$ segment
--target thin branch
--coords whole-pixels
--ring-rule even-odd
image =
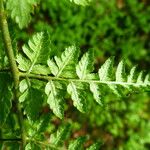
[[[22,143],[22,149],[24,149],[26,138],[24,126],[23,121],[23,116],[20,105],[19,106],[18,98],[19,92],[18,94],[19,80],[19,73],[15,59],[15,58],[12,46],[11,38],[9,33],[8,24],[6,18],[6,16],[3,4],[3,0],[0,0],[0,22],[2,34],[5,47],[5,50],[9,61],[10,67],[12,74],[14,82],[14,94],[16,101],[18,117],[19,122],[21,131]]]
[[[18,86],[19,80],[18,69],[16,63],[13,51],[11,40],[8,28],[8,24],[7,23],[5,11],[4,12],[3,0],[0,0],[0,22],[2,33],[5,46],[6,51],[10,65],[14,80],[16,86],[17,84]],[[16,87],[15,87],[16,89],[18,88]]]

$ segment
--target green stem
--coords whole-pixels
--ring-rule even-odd
[[[4,9],[3,0],[0,0],[0,22],[2,34],[4,43],[7,56],[9,61],[10,67],[12,74],[14,82],[14,97],[15,95],[17,109],[18,119],[21,131],[22,144],[21,146],[22,148],[20,149],[24,149],[25,144],[26,142],[26,138],[24,126],[23,121],[23,116],[20,105],[19,106],[18,98],[19,92],[18,94],[19,80],[19,73],[15,59],[15,58],[12,46],[11,38],[9,33],[8,24],[6,18],[5,10]]]
[[[7,19],[6,21],[6,16],[3,5],[3,0],[0,0],[0,21],[2,33],[5,46],[7,55],[9,60],[10,65],[14,80],[16,86],[17,84],[18,86],[19,81],[18,70],[15,59],[13,51],[12,46],[11,40],[8,28]],[[16,89],[18,88],[16,87],[15,87]]]
[[[31,74],[19,72],[20,76],[20,77],[27,78],[31,78],[41,80],[46,81],[46,82],[50,80],[55,80],[59,81],[72,82],[92,83],[100,84],[115,85],[125,85],[129,86],[127,85],[140,86],[146,86],[144,85],[150,86],[150,83],[142,83],[126,82],[110,81],[103,81],[91,79],[92,80],[88,79],[79,79],[63,78],[51,76],[47,76],[34,74]]]

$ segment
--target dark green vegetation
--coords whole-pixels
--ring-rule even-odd
[[[148,73],[150,64],[150,4],[148,0],[94,0],[88,5],[89,0],[75,0],[73,1],[82,5],[76,5],[68,0],[11,0],[0,0],[0,18],[1,22],[0,39],[0,149],[5,150],[23,149],[30,150],[38,150],[65,149],[74,150],[78,149],[99,150],[149,150],[150,148],[150,89],[150,78]],[[9,26],[9,33],[6,22],[6,18]]]

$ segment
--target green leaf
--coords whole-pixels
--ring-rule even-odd
[[[70,0],[70,1],[75,3],[79,5],[83,5],[84,6],[89,4],[89,2],[93,1],[91,0]]]
[[[12,88],[11,81],[12,81],[10,75],[7,73],[0,73],[0,126],[1,128],[4,124],[7,118],[11,108],[12,104],[12,96],[13,98],[11,89]]]
[[[70,94],[73,101],[73,104],[80,112],[85,113],[87,110],[87,104],[85,94],[84,92],[85,88],[83,91],[83,87],[79,84],[72,82],[70,82],[67,88],[68,93]]]
[[[121,98],[123,95],[123,90],[122,86],[119,85],[125,85],[123,84],[118,85],[120,84],[109,84],[106,86],[108,86],[111,93],[111,90],[113,94],[114,93],[117,97]]]
[[[44,134],[42,134],[46,132],[44,131],[47,131],[48,128],[48,131],[51,124],[50,125],[51,114],[49,112],[43,113],[41,110],[42,114],[43,115],[39,115],[38,119],[34,121],[35,122],[29,120],[28,124],[26,124],[26,135],[28,135],[29,141],[31,138],[31,140],[35,139],[35,140],[37,139],[38,140],[42,139],[41,140],[44,138]]]
[[[135,82],[136,80],[136,72],[137,66],[136,66],[132,67],[132,69],[130,70],[130,74],[128,75],[127,82],[132,83],[130,82]]]
[[[144,87],[143,89],[146,91],[148,90],[150,85],[149,80],[149,76],[147,75],[144,80],[142,73],[141,72],[137,79],[137,77],[135,71],[136,67],[132,68],[129,75],[126,74],[125,69],[125,64],[123,60],[118,64],[116,71],[113,68],[114,61],[114,57],[110,57],[101,67],[98,72],[98,75],[97,73],[93,73],[94,69],[93,64],[93,52],[91,51],[85,53],[75,68],[75,65],[77,62],[78,51],[74,51],[75,47],[73,46],[65,50],[60,57],[55,56],[53,60],[48,60],[48,65],[52,73],[55,77],[50,77],[50,79],[55,81],[50,81],[52,82],[56,82],[56,81],[60,83],[59,87],[60,87],[62,80],[67,86],[67,93],[72,96],[71,97],[73,101],[73,105],[80,111],[84,113],[87,109],[87,104],[86,100],[87,92],[89,92],[89,88],[93,95],[94,98],[101,106],[103,97],[107,92],[108,95],[111,91],[119,97],[125,96],[127,94],[138,89],[140,90]],[[59,113],[60,104],[59,104],[65,96],[66,94],[65,92],[61,97],[58,98],[57,94],[53,94],[53,98],[50,99],[58,99],[57,101],[55,100],[51,101],[50,107],[54,111],[54,107],[58,109],[56,109]],[[55,86],[55,89],[57,89],[57,86]],[[57,107],[54,106],[55,103]]]
[[[110,58],[106,60],[106,61],[101,67],[98,72],[99,74],[100,81],[104,82],[102,81],[106,82],[106,84],[111,91],[118,96],[121,97],[122,93],[121,93],[119,89],[118,91],[118,86],[116,84],[112,84],[108,81],[113,81],[114,75],[113,76],[113,71],[114,57],[110,57]],[[117,73],[119,72],[119,68],[116,74],[118,75]]]
[[[85,137],[80,137],[76,139],[69,144],[68,150],[78,150],[76,149],[82,150],[83,149],[83,145],[86,139]]]
[[[106,60],[106,61],[101,67],[98,72],[99,74],[100,81],[109,81],[113,79],[113,71],[114,57],[110,57],[110,58]]]
[[[37,5],[37,4],[39,0],[7,0],[7,9],[10,13],[12,19],[18,24],[20,29],[25,28],[23,27],[27,27],[27,26],[31,20],[31,12],[32,14],[34,10],[34,6]]]
[[[22,71],[24,71],[28,73],[32,73],[46,75],[50,73],[50,71],[48,67],[47,66],[47,60],[50,56],[51,52],[50,46],[49,37],[48,33],[46,33],[40,32],[42,33],[37,33],[37,34],[33,36],[31,40],[29,40],[28,45],[24,45],[23,47],[23,51],[26,56],[25,58],[22,54],[18,54],[17,61],[19,65],[18,68]]]
[[[100,89],[100,86],[98,84],[94,83],[91,82],[90,85],[90,89],[93,94],[93,96],[96,101],[99,105],[104,105],[102,103],[103,99],[102,92],[101,93],[102,89]]]
[[[93,144],[88,148],[85,150],[100,150],[101,143],[99,142],[97,142]]]
[[[57,131],[55,133],[51,134],[50,140],[50,144],[51,143],[56,146],[58,146],[62,144],[69,136],[70,135],[70,131],[71,127],[70,124],[63,124],[65,125],[61,125]]]
[[[57,81],[51,81],[53,80],[49,81],[46,85],[45,89],[45,93],[46,93],[48,97],[47,102],[52,110],[53,110],[53,113],[58,117],[62,119],[64,115],[64,97],[63,99],[64,92],[63,94],[64,85]]]
[[[147,74],[144,81],[145,84],[150,84],[150,74]]]
[[[125,65],[123,60],[119,62],[116,72],[116,81],[119,82],[126,82],[126,78],[125,69]]]
[[[50,113],[45,113],[47,114],[42,113],[44,114],[42,115],[38,118],[39,119],[34,122],[32,122],[30,123],[32,127],[30,128],[29,128],[29,133],[28,131],[29,136],[33,138],[33,137],[38,136],[38,138],[40,134],[44,134],[43,133],[49,125],[51,117]],[[30,131],[31,128],[33,129],[31,130]]]
[[[21,94],[19,98],[19,101],[22,102],[25,110],[25,112],[30,120],[33,121],[34,121],[39,117],[39,113],[41,109],[43,100],[43,91],[39,90],[38,88],[34,88],[33,86],[33,82],[30,82],[30,80],[27,80],[25,79],[21,81],[19,87]]]
[[[94,60],[93,62],[94,58],[93,60],[94,55],[92,50],[89,51],[83,55],[83,56],[76,67],[76,72],[79,78],[82,79],[86,79],[89,74],[94,70],[93,64]]]
[[[144,83],[144,71],[141,71],[138,76],[137,79],[137,83]]]
[[[47,62],[50,69],[53,75],[55,75],[57,77],[71,78],[76,77],[75,69],[75,65],[77,61],[79,52],[77,48],[75,46],[71,46],[65,49],[65,50],[60,57],[55,56],[54,59],[55,60],[48,60]]]

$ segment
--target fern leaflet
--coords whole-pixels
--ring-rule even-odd
[[[46,85],[45,89],[45,93],[46,93],[48,97],[47,101],[51,109],[53,110],[54,114],[60,118],[63,118],[64,112],[64,98],[61,96],[64,95],[63,91],[64,85],[57,81],[51,81],[53,80],[49,81]]]
[[[90,4],[88,3],[92,1],[90,0],[70,0],[70,1],[75,3],[79,5],[83,5],[84,6]]]
[[[83,143],[85,142],[86,138],[84,137],[78,137],[78,138],[72,141],[69,145],[68,150],[72,150],[81,149],[82,150],[83,148]]]
[[[21,71],[24,71],[28,73],[35,73],[42,74],[46,75],[50,73],[49,68],[48,70],[46,65],[47,63],[47,59],[49,58],[51,51],[50,46],[49,37],[47,33],[40,32],[42,33],[37,33],[37,34],[33,36],[31,40],[29,40],[28,45],[29,46],[25,45],[23,47],[23,51],[26,56],[26,57],[20,54],[17,57],[17,61],[19,65],[20,66],[18,66]]]
[[[33,8],[35,7],[33,7],[35,4],[36,6],[39,0],[14,0],[16,1],[12,0],[7,0],[7,10],[11,11],[10,12],[10,15],[13,20],[19,25],[19,29],[20,27],[21,29],[27,26],[29,23],[31,19],[31,13],[32,13],[34,9]]]
[[[67,90],[69,94],[70,94],[73,101],[74,106],[81,112],[84,112],[82,113],[86,112],[87,108],[86,98],[85,93],[83,89],[85,87],[81,87],[82,85],[83,84],[72,82],[71,81],[67,87]]]
[[[47,142],[39,141],[38,141],[39,139],[35,136],[33,136],[35,132],[33,131],[31,131],[29,132],[33,134],[30,134],[28,141],[28,145],[27,143],[25,150],[29,150],[33,149],[38,150],[36,149],[41,150],[45,149],[52,150],[57,150],[61,149],[66,150],[76,150],[78,148],[80,149],[84,147],[84,143],[85,143],[87,138],[85,137],[79,137],[75,139],[70,142],[68,142],[71,134],[71,129],[72,129],[70,124],[68,123],[64,123],[60,125],[59,126],[59,127],[55,132],[51,133],[50,138]],[[100,144],[98,141],[87,148],[87,150],[98,150],[100,148]],[[34,126],[34,127],[38,126],[38,123],[33,123],[32,126]],[[38,132],[38,134],[43,134],[42,132]],[[33,130],[36,130],[36,128],[33,128]],[[48,119],[47,117],[48,121],[51,121]],[[47,125],[49,126],[48,123]],[[67,144],[70,143],[69,145]]]
[[[21,94],[20,98],[19,96],[19,101],[23,104],[25,112],[26,113],[29,120],[35,121],[37,118],[39,114],[40,110],[42,106],[43,98],[43,91],[39,90],[39,85],[36,84],[38,83],[33,81],[35,80],[30,81],[29,79],[25,79],[21,81],[19,86]]]
[[[63,142],[64,141],[69,137],[71,127],[70,124],[67,124],[60,126],[58,130],[56,131],[58,132],[56,132],[52,134],[51,133],[50,141],[53,145],[60,146]]]
[[[61,57],[54,56],[54,60],[48,60],[48,65],[53,75],[55,75],[57,77],[72,78],[76,76],[75,73],[75,72],[74,68],[77,61],[78,55],[78,50],[75,46],[71,46],[67,48],[66,49],[62,54]]]

